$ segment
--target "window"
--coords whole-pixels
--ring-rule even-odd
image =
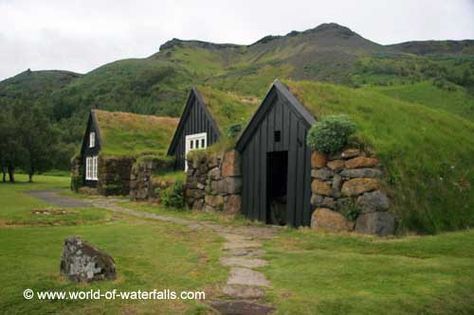
[[[87,157],[86,160],[86,165],[85,169],[86,175],[86,180],[98,180],[98,157],[96,156],[92,157]]]
[[[89,141],[89,147],[91,148],[95,147],[95,132],[90,132]]]
[[[186,158],[189,152],[195,149],[205,149],[207,146],[207,133],[201,133],[197,134],[187,135],[185,138],[185,171],[187,171],[187,162]]]
[[[277,130],[279,131],[274,131],[274,142],[280,142],[281,138],[281,131]]]

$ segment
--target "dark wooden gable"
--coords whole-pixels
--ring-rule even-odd
[[[92,181],[86,180],[85,176],[86,158],[92,156],[96,156],[100,153],[101,147],[101,143],[100,130],[96,116],[94,110],[91,110],[89,115],[85,132],[83,138],[81,149],[82,170],[83,178],[85,185],[95,187],[97,181]],[[91,132],[95,132],[95,146],[91,148],[90,145],[90,140],[89,136]]]
[[[286,223],[294,226],[309,225],[311,213],[310,197],[311,193],[311,169],[310,164],[311,150],[306,144],[306,135],[308,130],[315,121],[314,117],[307,111],[282,83],[275,81],[264,100],[237,142],[236,148],[241,153],[243,186],[242,195],[242,213],[252,219],[269,223],[269,206],[267,189],[269,184],[268,169],[268,160],[270,153],[279,152],[284,153],[287,157],[286,208]]]
[[[207,108],[205,103],[202,97],[196,88],[192,88],[189,95],[175,133],[167,153],[170,156],[176,156],[175,169],[184,169],[185,157],[185,139],[186,135],[201,133],[207,132],[207,145],[209,146],[216,142],[220,136],[220,131],[215,121]]]

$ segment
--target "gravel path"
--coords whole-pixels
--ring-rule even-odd
[[[87,207],[92,206],[90,202],[61,195],[60,195],[58,191],[46,190],[36,190],[34,191],[26,191],[27,194],[55,206],[65,208],[74,208]]]

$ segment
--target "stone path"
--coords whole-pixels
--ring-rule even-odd
[[[271,314],[275,309],[261,301],[264,295],[264,289],[272,286],[263,273],[254,269],[269,264],[263,257],[262,241],[272,238],[276,233],[277,227],[239,226],[224,226],[210,222],[202,222],[138,211],[120,206],[119,201],[111,198],[99,198],[93,200],[92,204],[96,207],[106,209],[115,212],[142,218],[158,220],[187,226],[192,229],[210,229],[225,239],[224,248],[224,254],[220,261],[222,265],[230,268],[230,275],[222,291],[222,299],[210,301],[210,305],[222,314]]]
[[[261,241],[273,238],[278,228],[269,226],[223,226],[216,223],[199,221],[161,215],[130,209],[119,205],[120,199],[97,197],[92,198],[88,201],[79,200],[69,197],[60,195],[55,191],[30,191],[29,194],[47,202],[62,207],[81,207],[92,206],[127,215],[141,218],[157,220],[186,226],[195,230],[208,229],[214,231],[225,239],[223,255],[220,262],[222,265],[230,268],[230,274],[226,284],[222,290],[221,299],[210,301],[210,305],[221,314],[256,314],[269,314],[273,312],[274,308],[262,302],[265,288],[271,287],[270,283],[263,273],[254,269],[267,265],[269,263],[263,258],[264,252]]]
[[[33,191],[27,191],[26,193],[36,198],[44,201],[50,204],[58,207],[67,208],[75,208],[86,207],[91,206],[89,202],[65,196],[60,195],[57,191],[47,190],[37,190]]]

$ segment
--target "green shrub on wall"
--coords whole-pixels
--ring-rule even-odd
[[[323,153],[330,154],[334,153],[342,149],[348,142],[350,137],[356,130],[356,126],[346,115],[332,115],[321,118],[322,119],[314,124],[310,129],[307,136],[307,143],[312,149]]]
[[[177,180],[174,184],[169,187],[165,188],[166,189],[159,190],[160,195],[160,199],[163,205],[168,208],[173,208],[180,209],[184,208],[185,203],[184,198],[184,184],[182,180]]]

